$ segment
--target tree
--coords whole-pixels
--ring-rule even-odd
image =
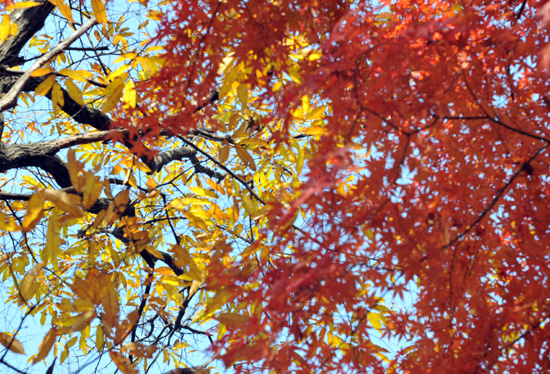
[[[33,361],[72,365],[83,354],[94,364],[105,354],[123,373],[148,370],[161,355],[167,366],[194,366],[202,372],[213,359],[235,372],[358,373],[368,372],[455,373],[548,372],[548,252],[549,110],[548,83],[550,6],[544,1],[384,1],[162,1],[68,3],[57,1],[8,5],[0,27],[4,127],[0,166],[5,175],[2,190],[2,273],[6,298],[22,307],[23,319],[37,318],[49,328]],[[204,338],[211,355],[206,364],[183,359],[192,334]],[[0,335],[0,342],[14,353],[24,353],[24,343],[15,335],[22,325]],[[412,292],[414,297],[406,309],[400,300]],[[15,370],[5,354],[0,363]]]

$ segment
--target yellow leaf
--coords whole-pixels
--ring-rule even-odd
[[[234,327],[236,328],[241,326],[247,322],[250,318],[250,317],[238,314],[232,313],[222,313],[217,316],[214,318],[225,325],[229,327]]]
[[[81,168],[76,159],[75,155],[75,151],[71,148],[68,152],[68,165],[67,163],[70,179],[72,184],[76,191],[80,193],[82,192],[83,186],[80,179],[79,180],[78,172]]]
[[[222,211],[220,207],[214,204],[209,211],[210,214],[212,214],[212,217],[215,218],[225,221],[227,221],[231,220],[231,217],[229,215]]]
[[[101,23],[105,25],[107,24],[107,19],[105,5],[104,5],[102,0],[91,0],[91,1],[93,12],[99,24],[100,23]]]
[[[305,130],[305,134],[308,135],[322,135],[326,133],[327,131],[326,129],[320,126],[311,126]]]
[[[36,77],[44,76],[53,72],[53,69],[52,69],[48,67],[46,68],[39,68],[34,71],[31,75],[31,76]]]
[[[241,197],[241,199],[243,203],[243,205],[247,213],[252,216],[256,210],[257,210],[256,205],[252,199],[247,196],[248,195],[243,194]]]
[[[9,231],[13,232],[15,231],[19,231],[20,229],[13,216],[6,216],[6,215],[0,212],[0,230],[3,231]]]
[[[383,317],[381,314],[373,312],[369,313],[368,312],[367,317],[368,319],[371,324],[376,330],[381,331],[381,327],[383,323]]]
[[[57,104],[57,106],[62,107],[64,106],[64,98],[62,90],[60,85],[57,82],[53,84],[51,95],[52,101],[54,108]]]
[[[282,87],[283,85],[281,81],[277,81],[273,86],[273,92],[275,92],[279,91]]]
[[[206,178],[206,182],[212,189],[213,190],[224,195],[226,194],[226,192],[224,188],[220,185],[208,178]]]
[[[237,89],[237,94],[239,101],[243,107],[246,107],[248,102],[248,94],[247,89],[245,84],[240,84]]]
[[[193,296],[198,290],[203,283],[203,282],[195,280],[193,280],[191,286],[189,290],[189,298]]]
[[[111,80],[124,74],[130,67],[130,65],[124,64],[123,65],[119,67],[115,70],[110,73],[107,77],[108,80]],[[99,1],[101,0],[97,0]]]
[[[59,190],[46,189],[44,191],[46,199],[52,202],[60,209],[68,213],[74,217],[82,217],[85,213],[81,206],[67,193],[63,191]]]
[[[159,259],[163,260],[164,258],[164,257],[160,251],[153,247],[149,245],[146,245],[144,249],[150,254]],[[138,248],[138,251],[141,251],[142,249],[143,248]],[[142,245],[141,247],[143,247]]]
[[[114,327],[118,325],[119,321],[119,298],[113,283],[111,282],[110,275],[104,273],[102,277],[101,287],[105,290],[105,294],[103,298],[102,297],[102,302],[105,313],[102,319],[104,323],[107,323],[110,327]]]
[[[111,202],[105,215],[104,220],[107,225],[110,225],[122,215],[126,209],[129,203],[129,190],[125,189],[116,195],[114,199]]]
[[[44,262],[40,262],[33,267],[30,271],[26,273],[23,279],[19,285],[19,303],[25,304],[35,295],[39,288],[40,284],[36,280],[38,276],[42,274],[42,268],[47,264]]]
[[[106,99],[102,106],[101,111],[104,114],[110,111],[115,108],[119,101],[122,96],[123,91],[124,87],[124,82],[120,77],[116,77],[107,87],[104,92]]]
[[[35,95],[39,95],[44,96],[48,93],[54,84],[56,79],[56,75],[50,75],[41,83],[36,87],[34,91]]]
[[[38,353],[33,360],[33,365],[40,361],[46,358],[56,340],[58,330],[55,326],[49,330],[42,341],[39,346]]]
[[[374,240],[375,236],[373,230],[369,228],[364,228],[366,229],[363,229],[364,234],[371,240]]]
[[[138,374],[138,372],[134,364],[132,364],[130,360],[121,353],[113,350],[112,349],[109,353],[112,360],[120,371],[124,374]]]
[[[15,353],[20,354],[25,354],[24,348],[23,347],[21,343],[16,339],[15,339],[13,334],[4,332],[0,332],[0,344],[7,348],[9,347],[9,350]]]
[[[310,109],[309,97],[306,95],[302,97],[302,110],[304,114],[304,117],[306,117],[306,114],[309,113]]]
[[[70,331],[81,331],[88,326],[97,315],[96,311],[94,310],[89,310],[76,316],[70,327]]]
[[[107,211],[103,209],[97,214],[92,225],[93,228],[98,228],[101,223],[103,222]]]
[[[0,24],[0,40],[3,44],[6,41],[10,33],[10,18],[7,14],[2,16],[2,21]]]
[[[295,83],[300,84],[302,83],[298,68],[289,68],[287,72],[291,78]]]
[[[203,276],[201,270],[197,266],[193,258],[186,248],[182,248],[182,247],[176,244],[170,250],[176,254],[176,264],[181,267],[188,266],[188,268],[185,274],[189,276],[192,280],[202,281]]]
[[[148,190],[154,190],[158,185],[154,179],[153,178],[149,178],[146,183],[146,185],[148,188]]]
[[[145,57],[141,56],[136,58],[136,59],[142,67],[147,73],[151,75],[155,73],[159,70],[158,61],[159,60],[152,57]]]
[[[135,108],[137,103],[137,95],[135,89],[135,85],[133,81],[129,80],[125,85],[124,87],[123,98],[123,102],[127,105],[132,108]]]
[[[52,264],[55,271],[59,271],[58,260],[58,256],[61,242],[60,231],[59,219],[58,214],[55,209],[50,215],[46,237],[46,252]]]
[[[10,11],[14,9],[20,9],[33,7],[41,4],[42,3],[31,1],[22,1],[24,2],[13,3],[15,4],[10,4],[7,8],[8,11]]]
[[[228,290],[224,289],[219,289],[216,293],[212,300],[208,302],[207,306],[204,312],[204,316],[207,316],[214,312],[227,303],[235,297],[234,293]]]
[[[309,113],[308,118],[308,119],[312,120],[321,118],[324,116],[324,112],[327,110],[326,106],[317,106]]]
[[[62,0],[49,0],[49,2],[56,6],[64,17],[72,23],[74,23],[70,7]]]
[[[70,97],[76,102],[81,105],[84,105],[83,95],[81,90],[74,83],[71,79],[68,79],[64,82]]]
[[[87,78],[91,77],[92,73],[88,71],[82,70],[77,70],[75,71],[67,69],[61,69],[58,74],[61,74],[75,80],[83,82],[87,82]]]
[[[206,210],[199,206],[190,206],[188,210],[184,212],[184,215],[189,219],[193,221],[208,221],[210,220],[212,216]]]
[[[189,186],[191,187],[188,187],[196,196],[201,197],[207,197],[207,196],[211,197],[218,198],[217,194],[212,191],[206,190],[200,187],[193,186]]]
[[[87,209],[91,208],[95,202],[96,202],[100,195],[103,187],[103,183],[101,183],[99,177],[94,176],[92,172],[87,172],[85,176],[85,183],[83,191],[83,206]]]
[[[75,312],[84,312],[90,310],[95,307],[95,304],[88,300],[75,298],[72,305],[71,306],[70,311]]]
[[[239,83],[235,82],[239,75],[239,66],[235,66],[228,72],[224,78],[224,80],[222,86],[219,91],[219,95],[220,99],[225,97],[231,90],[234,85],[234,84],[239,85]]]
[[[322,57],[322,52],[321,54],[320,50],[316,50],[308,54],[308,58],[311,62],[312,61],[316,60]]]
[[[98,352],[100,352],[103,350],[104,338],[103,327],[102,329],[101,325],[98,325],[96,329],[96,339],[95,341]]]
[[[45,199],[45,194],[43,189],[32,195],[27,204],[27,213],[24,219],[22,226],[22,232],[28,232],[33,229],[43,216],[43,206]]]

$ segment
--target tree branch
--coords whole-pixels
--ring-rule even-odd
[[[0,65],[13,66],[21,64],[24,60],[18,56],[20,51],[27,43],[44,25],[45,20],[54,9],[54,5],[47,0],[43,1],[38,0],[41,4],[33,7],[21,9],[17,9],[11,12],[9,16],[11,21],[16,23],[18,28],[18,33],[12,38],[5,40],[0,47]]]
[[[0,112],[12,107],[15,105],[18,96],[25,86],[30,78],[32,73],[58,54],[62,52],[66,48],[76,40],[89,29],[97,23],[96,17],[93,17],[70,36],[41,57],[32,65],[30,69],[25,72],[11,88],[7,94],[0,100]]]

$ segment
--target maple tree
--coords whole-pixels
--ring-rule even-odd
[[[218,370],[213,359],[235,372],[358,373],[368,372],[451,373],[548,372],[548,237],[549,130],[550,4],[544,1],[305,1],[205,1],[69,2],[57,1],[6,3],[0,26],[1,108],[5,115],[0,152],[2,260],[0,266],[7,301],[22,310],[22,321],[33,318],[47,327],[37,352],[26,352],[20,324],[0,334],[5,349],[0,364],[17,371],[6,354],[28,354],[29,364],[73,364],[83,356],[96,366],[103,358],[126,374],[148,370],[162,360],[166,367],[195,366],[195,371]],[[186,351],[208,347],[207,362],[187,362]],[[202,338],[202,345],[192,347],[195,338]],[[410,306],[402,301],[411,293]]]

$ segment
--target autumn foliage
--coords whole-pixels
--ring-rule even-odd
[[[46,97],[51,107],[51,134],[41,132],[34,121],[21,130],[14,125],[3,131],[6,147],[19,145],[18,131],[42,138],[55,133],[59,139],[37,143],[60,160],[63,176],[47,165],[0,160],[2,172],[37,165],[44,175],[17,179],[11,192],[1,188],[4,242],[0,275],[12,282],[8,298],[49,328],[32,363],[107,353],[116,368],[127,374],[150,368],[160,356],[168,366],[200,365],[185,361],[183,353],[197,336],[204,338],[201,348],[213,357],[200,370],[252,373],[528,373],[549,371],[550,213],[547,200],[550,193],[550,4],[545,1],[346,1],[276,0],[172,1],[133,3],[149,20],[129,23],[114,10],[126,2],[94,0],[75,9],[58,0],[56,11],[75,30],[86,25],[75,16],[96,16],[96,39],[115,51],[112,55],[82,55],[62,51],[33,73],[10,116],[17,119],[19,106],[32,108],[38,95]],[[24,344],[8,331],[0,333],[0,342],[14,353],[25,354]],[[0,29],[3,44],[19,35],[8,19]],[[15,3],[6,9],[26,9],[37,5]],[[69,62],[84,61],[78,70]]]

